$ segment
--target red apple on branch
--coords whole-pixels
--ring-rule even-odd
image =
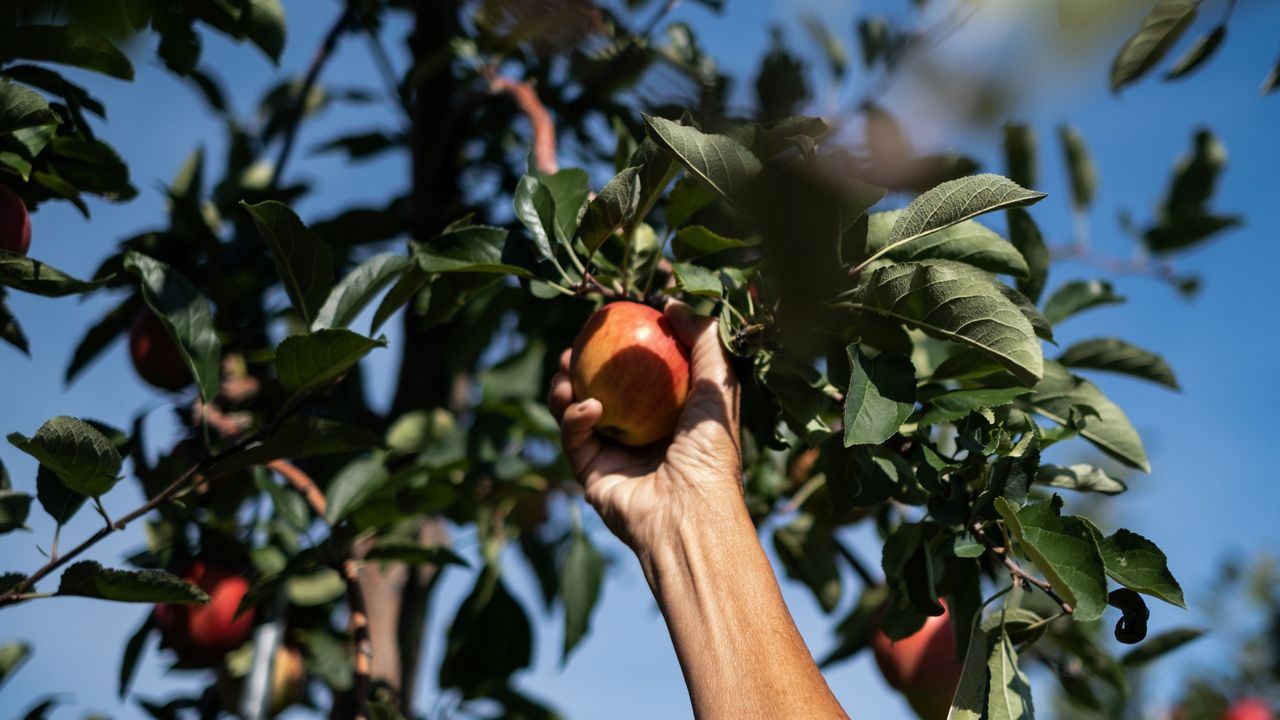
[[[30,245],[32,231],[29,214],[24,202],[18,194],[6,185],[0,184],[0,250],[6,251],[20,255],[26,255]]]
[[[597,432],[620,443],[631,446],[643,446],[670,436],[675,430],[689,391],[689,351],[675,336],[667,318],[659,311],[642,304],[624,301],[607,304],[593,315],[582,328],[573,345],[570,376],[577,401],[596,398],[603,405],[603,415],[596,427]]]
[[[896,641],[890,640],[878,627],[873,633],[871,644],[877,664],[889,685],[904,695],[921,720],[942,720],[946,718],[964,666],[956,659],[956,638],[948,613],[945,609],[942,615],[928,618],[921,629],[909,637]]]
[[[192,382],[192,375],[176,343],[160,319],[150,311],[143,311],[135,320],[129,332],[129,348],[133,366],[141,378],[153,386],[170,391],[180,390]]]
[[[1269,703],[1261,698],[1253,697],[1244,697],[1236,700],[1231,703],[1223,716],[1223,720],[1275,720],[1275,716]]]
[[[228,652],[241,646],[248,638],[253,626],[254,612],[250,610],[236,618],[236,612],[242,599],[249,590],[250,583],[244,576],[230,569],[208,565],[202,561],[196,561],[182,576],[184,580],[199,587],[210,596],[209,603],[202,605],[157,604],[153,612],[153,621],[161,633],[163,645],[174,650],[182,664],[193,667],[206,667],[216,664]]]

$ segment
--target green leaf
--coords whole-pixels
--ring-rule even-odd
[[[665,152],[650,138],[645,137],[636,148],[627,164],[640,168],[639,177],[641,188],[639,205],[635,215],[635,221],[642,221],[647,217],[664,190],[678,171],[679,166],[669,154]]]
[[[1118,92],[1122,87],[1135,81],[1159,63],[1194,19],[1199,0],[1160,0],[1144,18],[1140,28],[1126,43],[1114,58],[1110,73],[1111,92]]]
[[[681,228],[672,243],[672,251],[676,260],[687,261],[696,259],[723,251],[748,247],[749,243],[737,238],[724,237],[701,225],[696,225]]]
[[[1270,94],[1280,87],[1280,59],[1271,68],[1260,87],[1259,93],[1264,96]]]
[[[1085,464],[1078,464],[1070,466],[1042,465],[1037,472],[1036,482],[1052,487],[1068,489],[1085,492],[1095,492],[1108,495],[1115,495],[1127,490],[1127,486],[1120,480],[1111,477],[1101,468]]]
[[[853,656],[868,645],[888,595],[888,589],[882,585],[871,585],[863,588],[861,595],[847,617],[840,622],[835,631],[840,641],[838,647],[831,651],[819,664],[824,669],[836,662]]]
[[[322,567],[308,573],[289,576],[284,581],[285,592],[289,602],[302,607],[316,607],[333,602],[345,594],[347,586],[341,575],[334,568]]]
[[[828,386],[822,375],[809,365],[785,355],[774,355],[769,358],[766,364],[758,366],[757,371],[765,386],[773,395],[782,409],[784,418],[790,428],[809,445],[816,445],[831,435],[831,428],[823,417],[834,405],[825,390]]]
[[[154,570],[130,571],[104,568],[99,562],[81,561],[70,566],[63,572],[57,595],[86,597],[125,602],[183,604],[206,604],[210,597],[198,587],[171,573]]]
[[[0,135],[26,128],[47,125],[59,120],[41,95],[25,87],[0,79]]]
[[[118,685],[118,698],[124,699],[127,695],[136,672],[137,666],[147,639],[153,628],[152,615],[148,614],[142,624],[129,638],[124,649],[119,672]]]
[[[1037,169],[1036,138],[1034,130],[1029,124],[1008,122],[1004,126],[1004,146],[1007,175],[1012,181],[1024,187],[1031,187],[1037,185]]]
[[[1014,387],[1010,388],[982,388],[955,390],[947,392],[929,399],[922,411],[919,422],[923,425],[936,424],[958,420],[979,409],[1000,407],[1011,403],[1018,397],[1032,392],[1031,388]]]
[[[1009,632],[1000,630],[993,632],[989,640],[991,651],[988,660],[988,670],[989,678],[987,716],[988,720],[1030,720],[1034,715],[1029,677],[1018,667],[1018,655]]]
[[[17,320],[7,302],[2,288],[0,288],[0,338],[7,342],[25,355],[30,356],[28,341]]]
[[[328,296],[333,282],[333,270],[330,250],[323,240],[308,229],[289,206],[277,201],[271,200],[254,205],[241,201],[241,206],[249,213],[263,238],[271,250],[277,271],[294,306],[305,324],[310,325]]]
[[[513,205],[516,216],[528,231],[540,256],[546,259],[555,261],[555,247],[559,243],[555,202],[550,190],[534,175],[525,175],[520,180],[513,196]]]
[[[417,295],[431,280],[430,274],[423,270],[418,263],[414,262],[407,267],[403,273],[395,282],[379,304],[371,322],[369,333],[373,334],[394,314]]]
[[[56,474],[42,463],[37,470],[37,497],[44,510],[54,519],[56,524],[63,525],[74,516],[86,500],[86,496],[67,487]]]
[[[87,281],[77,279],[41,261],[0,250],[0,287],[10,287],[20,291],[47,297],[60,297],[91,292],[111,281],[111,277]]]
[[[18,433],[11,433],[8,437],[9,442],[38,460],[56,474],[68,488],[87,496],[97,497],[111,489],[119,479],[122,460],[115,447],[108,438],[88,423],[73,417],[59,416],[46,421],[30,440]]]
[[[130,295],[95,323],[85,334],[76,347],[65,373],[65,384],[70,385],[87,366],[95,359],[117,338],[125,332],[138,313],[139,303],[135,295]]]
[[[1074,607],[1073,619],[1079,622],[1098,620],[1107,606],[1107,594],[1105,568],[1092,530],[1082,518],[1059,515],[1061,499],[1055,496],[1052,500],[1034,503],[1017,510],[1003,497],[994,499],[994,506],[1023,551],[1062,597]]]
[[[835,558],[835,548],[832,537],[832,529],[828,524],[817,522],[813,515],[801,514],[790,525],[778,527],[773,534],[774,549],[788,576],[803,583],[811,590],[822,609],[829,613],[837,607],[841,593],[841,581]]]
[[[1077,130],[1067,125],[1062,125],[1059,129],[1059,136],[1069,177],[1073,204],[1078,209],[1087,208],[1092,202],[1096,191],[1097,179],[1097,171],[1086,144]]]
[[[275,364],[278,378],[286,391],[296,398],[331,382],[343,375],[373,349],[386,346],[386,339],[372,339],[344,329],[324,329],[305,335],[295,335],[285,338],[276,349]]]
[[[1043,375],[1043,354],[1033,327],[1016,305],[1006,297],[999,282],[983,271],[962,264],[934,260],[893,265],[876,269],[866,281],[855,290],[851,303],[853,309],[869,311],[919,328],[932,335],[973,347],[995,360],[1029,386]]]
[[[1005,274],[1024,279],[1030,276],[1026,260],[1013,245],[985,226],[973,220],[966,220],[929,234],[917,241],[899,245],[882,256],[897,262],[932,259],[949,260],[966,264],[997,274]],[[890,241],[891,233],[904,210],[892,210],[868,214],[867,252],[876,256]]]
[[[124,256],[124,268],[139,278],[139,285],[144,299],[164,325],[176,343],[188,367],[192,372],[203,399],[208,402],[217,395],[220,382],[221,344],[216,331],[212,310],[206,297],[182,275],[165,264],[148,256],[129,249]]]
[[[975,623],[965,655],[962,673],[946,720],[983,720],[986,716],[986,704],[989,682],[988,658],[990,653],[988,646],[990,634],[984,631]]]
[[[556,227],[555,237],[566,249],[570,249],[570,242],[577,232],[578,225],[586,210],[590,195],[590,184],[588,175],[584,170],[576,168],[562,169],[553,175],[539,174],[538,179],[548,190],[551,194],[555,207]]]
[[[1171,220],[1147,229],[1143,236],[1143,241],[1147,248],[1155,253],[1163,253],[1187,248],[1198,244],[1225,230],[1242,225],[1242,220],[1237,216],[1223,216],[1207,214]]]
[[[1166,555],[1153,542],[1142,536],[1122,528],[1099,542],[1099,548],[1108,575],[1121,584],[1135,591],[1155,597],[1181,608],[1186,608],[1181,587],[1168,568]]]
[[[261,468],[257,468],[252,474],[256,486],[270,496],[277,517],[284,519],[290,526],[299,531],[306,531],[310,521],[310,511],[306,500],[300,493],[287,486],[275,482],[271,473],[267,472]]]
[[[137,190],[130,184],[128,166],[112,147],[101,141],[78,137],[57,136],[50,141],[45,154],[50,157],[50,163],[56,165],[58,177],[73,186],[77,191],[97,195],[113,202],[123,202],[131,199],[137,195]]]
[[[93,71],[124,80],[132,80],[134,76],[133,67],[127,56],[101,35],[88,27],[77,26],[24,25],[8,32],[0,43],[0,54],[6,57],[28,59],[67,65]]]
[[[234,36],[238,37],[242,34],[247,37],[269,57],[278,63],[286,41],[286,26],[285,13],[280,0],[212,0],[236,21]]]
[[[1124,303],[1126,298],[1115,293],[1110,282],[1101,280],[1091,281],[1071,281],[1058,288],[1046,301],[1043,308],[1043,315],[1055,326],[1068,318],[1085,310],[1102,305]]]
[[[723,286],[717,271],[690,263],[678,262],[673,265],[677,287],[682,291],[688,294],[714,298],[721,298],[724,291]]]
[[[1065,427],[1071,422],[1073,408],[1087,408],[1087,418],[1080,434],[1111,456],[1128,465],[1150,473],[1150,468],[1141,439],[1123,411],[1105,396],[1092,383],[1070,374],[1064,366],[1050,360],[1045,365],[1045,377],[1035,388],[1035,394],[1031,399],[1032,408],[1038,413]]]
[[[365,560],[393,561],[413,565],[456,565],[469,568],[469,563],[449,547],[444,546],[424,547],[411,538],[386,537],[380,539],[365,555]]]
[[[14,530],[26,528],[26,520],[28,516],[33,498],[30,494],[8,490],[0,490],[0,534],[7,533]]]
[[[1128,652],[1120,658],[1120,662],[1127,668],[1134,668],[1141,667],[1205,635],[1208,631],[1198,628],[1185,627],[1172,629],[1148,638],[1138,647]]]
[[[1079,342],[1067,348],[1056,361],[1068,367],[1109,371],[1148,380],[1178,390],[1179,386],[1172,370],[1162,357],[1117,338],[1098,338]]]
[[[405,256],[387,253],[374,256],[359,265],[333,287],[324,303],[319,309],[311,326],[312,330],[347,327],[366,306],[373,301],[383,289],[402,274],[412,261]]]
[[[640,192],[639,167],[628,167],[611,179],[589,203],[578,229],[578,236],[586,248],[590,258],[609,237],[632,220],[639,206]]]
[[[406,138],[402,134],[382,131],[371,131],[359,133],[349,134],[338,137],[317,146],[311,150],[311,155],[320,155],[337,151],[345,152],[349,160],[357,160],[371,158],[381,153],[401,147],[406,144]]]
[[[664,218],[669,231],[678,228],[700,210],[715,200],[717,196],[715,190],[689,177],[685,177],[676,182],[668,196],[664,212]]]
[[[0,688],[4,684],[20,665],[26,661],[32,654],[32,647],[26,642],[17,641],[8,643],[0,647]]]
[[[559,574],[559,592],[564,604],[565,624],[562,662],[566,661],[572,651],[588,633],[591,615],[598,601],[605,569],[604,558],[582,531],[573,534]]]
[[[406,720],[395,706],[389,703],[375,701],[368,703],[369,716],[371,720]]]
[[[360,452],[381,446],[381,437],[369,429],[324,418],[297,416],[282,423],[265,439],[252,443],[242,450],[229,455],[212,466],[207,474],[210,479],[227,475],[281,458],[297,459],[321,455]]]
[[[1001,176],[992,174],[981,174],[942,183],[913,200],[900,214],[894,224],[885,243],[858,266],[863,267],[903,245],[935,232],[991,211],[1034,204],[1043,198],[1045,194],[1028,190]]]
[[[448,630],[445,650],[439,673],[439,686],[445,688],[458,688],[466,699],[486,695],[507,684],[511,675],[530,664],[532,657],[531,627],[524,609],[506,588],[496,567],[488,566],[479,576],[474,588],[459,608]]]
[[[876,445],[884,442],[894,434],[910,415],[915,406],[915,369],[909,357],[885,351],[871,358],[861,351],[857,342],[846,347],[851,373],[845,399],[843,421],[843,442],[845,447],[856,445]]]
[[[1190,74],[1201,66],[1215,54],[1225,37],[1227,28],[1225,24],[1219,24],[1208,33],[1198,39],[1174,64],[1165,76],[1164,81],[1171,81],[1180,79]]]
[[[644,121],[650,137],[663,149],[674,157],[694,177],[731,202],[742,202],[745,189],[761,171],[761,163],[745,146],[725,135],[708,134],[663,118],[645,115]]]
[[[376,454],[370,457],[355,460],[343,467],[331,481],[326,494],[325,520],[331,525],[335,525],[352,512],[356,510],[386,484],[391,479],[381,455]]]
[[[429,273],[486,273],[509,274],[530,278],[533,274],[521,267],[506,263],[503,259],[507,230],[485,226],[468,226],[447,231],[415,249],[415,256],[421,269]]]

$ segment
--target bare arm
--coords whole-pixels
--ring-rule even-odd
[[[667,311],[677,335],[691,350],[691,393],[676,434],[666,447],[631,449],[602,441],[592,430],[603,409],[595,399],[575,402],[570,382],[563,372],[554,379],[549,403],[561,422],[566,454],[584,486],[587,498],[614,532],[635,551],[664,616],[687,683],[695,715],[702,720],[765,718],[847,718],[832,694],[795,626],[743,502],[738,437],[738,386],[712,319],[694,316],[687,308],[678,304]],[[562,371],[568,371],[568,352],[562,360]]]

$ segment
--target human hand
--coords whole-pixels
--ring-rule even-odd
[[[594,430],[604,410],[599,400],[575,398],[569,375],[571,351],[567,349],[561,357],[560,372],[552,379],[548,407],[560,422],[564,449],[573,471],[584,486],[586,499],[600,514],[610,529],[638,553],[650,551],[688,520],[712,520],[742,509],[739,425],[739,386],[720,340],[715,319],[697,315],[685,304],[671,303],[665,312],[678,339],[690,350],[690,393],[673,437],[639,449],[618,444],[597,435]]]

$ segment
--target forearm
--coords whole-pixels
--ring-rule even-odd
[[[769,718],[847,718],[835,699],[807,649],[780,594],[778,584],[749,517],[738,500],[714,517],[682,523],[676,533],[657,547],[638,549],[638,556],[663,613],[688,686],[695,715],[702,720]]]

